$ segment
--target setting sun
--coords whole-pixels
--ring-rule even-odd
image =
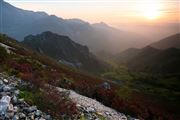
[[[160,12],[155,10],[147,10],[149,11],[145,11],[144,14],[145,17],[151,20],[158,18],[160,16]]]
[[[180,85],[180,11],[179,0],[0,0],[0,120],[98,120],[180,120]]]
[[[158,18],[159,16],[160,18],[161,11],[160,13],[160,9],[162,9],[162,4],[157,0],[150,0],[152,1],[147,0],[143,2],[141,2],[141,6],[139,8],[142,13],[142,15],[148,19],[153,20]]]

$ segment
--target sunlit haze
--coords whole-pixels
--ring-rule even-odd
[[[110,120],[180,120],[180,20],[180,0],[0,0],[0,120],[22,119],[43,120]]]
[[[25,9],[36,11],[44,11],[50,14],[54,14],[60,17],[67,18],[65,19],[74,18],[79,18],[87,21],[91,23],[95,22],[99,22],[102,21],[113,25],[117,25],[118,23],[137,22],[161,22],[177,22],[179,13],[178,4],[178,0],[124,0],[71,0],[54,0],[50,1],[46,0],[6,0],[8,2],[18,7]]]
[[[141,31],[147,31],[149,35],[149,31],[154,31],[153,29],[154,25],[163,26],[168,27],[175,23],[177,24],[176,27],[171,27],[170,32],[174,32],[178,31],[178,26],[180,14],[180,10],[178,4],[178,0],[4,0],[15,6],[23,9],[37,11],[44,11],[48,13],[49,14],[53,14],[62,18],[66,19],[77,18],[81,19],[90,23],[104,22],[110,25],[121,29],[133,31],[137,32],[142,33]],[[136,31],[136,30],[138,26],[139,31]],[[167,31],[163,34],[167,34],[169,31],[167,33]]]

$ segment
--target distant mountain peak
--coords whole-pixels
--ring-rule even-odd
[[[114,52],[124,50],[131,47],[139,47],[143,46],[143,42],[144,38],[142,40],[142,37],[136,34],[133,34],[129,32],[122,31],[113,27],[110,26],[103,22],[92,24],[89,23],[85,21],[78,19],[64,19],[60,17],[58,17],[54,15],[48,15],[47,13],[43,12],[37,12],[26,10],[20,9],[22,8],[17,8],[10,4],[5,2],[2,2],[8,5],[3,5],[2,17],[3,25],[0,26],[0,30],[2,28],[4,33],[20,41],[22,41],[26,35],[42,33],[44,31],[50,31],[63,35],[67,36],[76,42],[85,45],[87,45],[92,52],[95,52],[103,50],[110,52]],[[138,40],[135,45],[134,42],[135,40]],[[111,45],[114,44],[114,46]]]
[[[101,23],[95,23],[92,25],[99,27],[103,27],[101,28],[105,27],[109,27],[109,25],[103,22],[99,22]]]
[[[77,18],[72,18],[74,19],[66,19],[68,22],[80,24],[89,24],[89,23]]]
[[[70,38],[68,36],[60,35],[56,33],[49,31],[45,31],[45,32],[40,33],[42,34],[37,34],[40,36],[45,35],[43,36],[52,37],[59,37],[64,38],[70,40]],[[60,40],[61,40],[61,39],[60,38]]]
[[[141,49],[144,50],[157,50],[157,49],[152,47],[148,45],[149,46],[147,46]]]
[[[51,32],[52,31],[44,31],[46,32],[42,32],[42,34],[56,34]]]
[[[67,36],[62,36],[55,33],[48,31],[43,32],[43,33],[35,35],[30,35],[24,38],[23,44],[31,48],[33,49],[31,50],[37,51],[41,53],[43,53],[57,60],[57,61],[61,61],[61,63],[67,64],[73,66],[89,71],[93,72],[98,71],[104,70],[105,65],[100,61],[91,53],[89,51],[88,47],[86,46],[81,45],[73,41]],[[99,66],[98,67],[98,68],[95,67]]]

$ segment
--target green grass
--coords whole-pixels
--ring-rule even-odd
[[[22,98],[28,103],[32,105],[35,104],[39,106],[41,105],[41,103],[40,99],[39,99],[42,93],[38,90],[37,91],[33,91],[26,89],[22,89],[21,88],[19,97]]]
[[[107,118],[103,117],[105,116],[99,115],[98,114],[98,118],[101,120],[107,120]]]
[[[98,120],[106,120],[108,119],[104,117],[104,116],[96,114],[98,118]],[[86,116],[83,115],[81,115],[80,120],[90,120],[84,117]]]
[[[129,72],[126,66],[124,65],[122,65],[118,67],[117,66],[107,72],[102,74],[102,77],[107,78],[105,79],[111,80],[119,84],[119,90],[117,91],[118,95],[124,98],[130,98],[133,91],[137,91],[142,93],[145,94],[153,96],[156,98],[169,101],[177,101],[180,96],[180,83],[178,79],[178,75],[173,75],[168,77],[157,75],[150,74],[146,73],[135,73]]]
[[[83,114],[80,118],[80,120],[86,120]]]

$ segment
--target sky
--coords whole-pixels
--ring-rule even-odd
[[[78,18],[89,22],[90,23],[104,22],[113,26],[118,26],[122,24],[152,24],[161,22],[165,23],[169,23],[178,22],[180,17],[180,9],[178,5],[178,0],[4,0],[6,1],[17,7],[19,7],[27,10],[40,11],[44,11],[48,13],[48,14],[52,14],[56,15],[65,19]]]
[[[51,15],[55,15],[62,18],[67,19],[77,18],[85,21],[91,23],[96,23],[103,22],[113,27],[115,27],[121,30],[133,32],[146,37],[153,41],[157,41],[158,40],[166,37],[173,34],[180,32],[180,4],[178,0],[4,0],[16,7],[21,8],[26,10],[39,11],[43,11]]]

